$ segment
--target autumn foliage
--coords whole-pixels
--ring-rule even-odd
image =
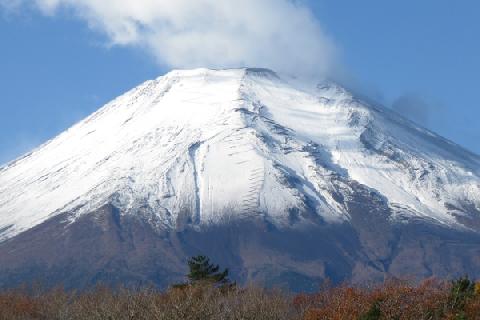
[[[45,291],[31,288],[11,290],[0,293],[0,320],[56,319],[60,320],[91,319],[172,319],[260,319],[296,319],[300,320],[341,319],[364,320],[387,319],[397,320],[408,319],[450,319],[454,320],[469,319],[480,319],[480,286],[467,278],[462,278],[452,282],[439,281],[431,279],[415,285],[400,281],[389,281],[381,285],[368,287],[341,285],[337,286],[323,285],[315,294],[299,294],[295,295],[279,290],[268,290],[254,286],[242,287],[238,286],[220,287],[209,284],[192,284],[174,288],[161,292],[151,288],[135,290],[122,288],[113,289],[99,286],[89,291],[78,292],[53,289]]]

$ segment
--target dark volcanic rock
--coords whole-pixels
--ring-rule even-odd
[[[0,244],[0,286],[10,287],[25,283],[39,282],[46,286],[62,284],[68,288],[84,288],[100,282],[111,285],[123,284],[129,286],[153,284],[163,288],[173,283],[181,281],[187,270],[185,262],[188,257],[197,254],[205,254],[221,265],[230,268],[233,278],[242,283],[253,281],[269,286],[283,286],[295,290],[315,290],[322,281],[327,278],[336,283],[346,281],[357,283],[381,281],[387,277],[400,277],[418,280],[433,276],[445,278],[458,276],[467,273],[473,277],[480,277],[480,237],[473,233],[456,231],[420,221],[413,221],[407,224],[390,224],[388,213],[369,208],[366,201],[351,201],[352,224],[330,225],[314,225],[299,229],[276,229],[264,221],[232,222],[201,229],[188,226],[176,231],[167,231],[152,228],[150,223],[141,218],[121,214],[115,207],[109,205],[80,218],[73,223],[68,223],[68,215],[58,216],[20,235]]]

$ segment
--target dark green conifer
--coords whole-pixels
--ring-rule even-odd
[[[220,267],[211,263],[209,258],[203,255],[199,255],[191,258],[188,260],[189,272],[187,276],[191,285],[200,282],[209,282],[215,284],[221,285],[229,283],[228,275],[229,271],[226,269],[220,272]]]
[[[236,286],[235,282],[232,283],[228,278],[229,270],[225,269],[221,272],[219,265],[215,265],[211,263],[209,258],[202,255],[191,257],[188,261],[189,273],[187,274],[188,282],[173,285],[173,288],[180,289],[186,288],[191,285],[202,284],[212,285],[217,286],[223,289],[231,289]]]

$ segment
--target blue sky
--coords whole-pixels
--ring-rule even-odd
[[[322,27],[322,32],[336,45],[335,60],[341,65],[349,81],[372,97],[421,123],[440,134],[480,154],[480,129],[477,123],[480,116],[478,93],[480,69],[480,3],[476,1],[450,1],[444,0],[402,1],[367,0],[363,1],[319,0],[306,3]],[[54,136],[97,109],[116,96],[144,81],[165,73],[171,65],[180,64],[157,47],[166,63],[143,45],[117,45],[124,40],[115,38],[116,45],[103,33],[88,27],[84,18],[67,10],[45,13],[33,8],[21,8],[14,11],[0,8],[0,164],[11,160]]]

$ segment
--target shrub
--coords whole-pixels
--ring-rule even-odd
[[[467,277],[463,277],[453,281],[452,281],[449,298],[448,299],[448,305],[449,311],[453,314],[454,318],[458,320],[462,320],[467,319],[465,311],[467,305],[471,301],[475,294],[475,283]]]
[[[374,302],[374,303],[366,314],[360,316],[359,320],[379,320],[381,316],[381,310],[379,306],[379,302]]]

